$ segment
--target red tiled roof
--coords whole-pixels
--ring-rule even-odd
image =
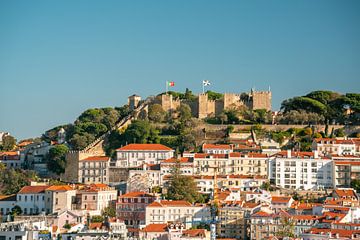
[[[68,185],[54,185],[49,187],[45,190],[52,191],[66,191],[73,190],[73,188]]]
[[[170,158],[163,161],[160,163],[177,163],[175,162],[184,163],[191,163],[192,161],[192,159],[187,157],[182,157],[178,159],[174,158]]]
[[[203,147],[201,148],[206,149],[222,149],[231,150],[231,146],[230,145],[222,144],[203,144]]]
[[[146,227],[141,230],[144,232],[166,232],[167,228],[167,224],[166,223],[164,224],[150,224],[146,226]]]
[[[172,149],[168,147],[161,144],[130,144],[123,147],[117,149],[117,151],[173,151]]]
[[[349,197],[355,198],[357,197],[355,192],[353,191],[355,190],[349,189],[336,189],[334,190],[336,194],[336,195],[340,197],[340,198],[344,198]]]
[[[189,202],[181,200],[172,200],[174,201],[166,200],[162,200],[159,202],[156,201],[148,205],[148,207],[175,207],[173,206],[180,207],[189,207],[193,206]]]
[[[268,213],[263,211],[259,211],[259,212],[253,214],[252,217],[271,217],[271,214]]]
[[[92,229],[101,229],[103,224],[100,222],[92,222],[94,223],[90,223],[89,228]]]
[[[326,235],[329,233],[334,234],[338,234],[340,238],[341,237],[344,238],[352,239],[352,234],[359,234],[360,232],[360,230],[353,230],[335,229],[334,229],[316,228],[312,228],[306,231],[306,232],[311,234],[315,234]]]
[[[84,159],[80,160],[81,161],[109,161],[110,159],[109,157],[105,156],[90,156],[92,157],[88,157]]]
[[[272,202],[277,203],[288,203],[290,201],[291,197],[289,196],[272,196]]]
[[[355,166],[360,165],[360,161],[335,161],[333,162],[337,165],[351,165]]]
[[[145,192],[130,192],[119,196],[119,198],[124,198],[139,197],[154,197],[154,196],[149,194]]]
[[[199,153],[195,153],[194,158],[206,158],[211,156],[213,158],[227,158],[227,154],[213,154]]]
[[[38,193],[44,193],[45,191],[49,186],[25,186],[17,193],[21,194]]]
[[[188,237],[205,237],[206,233],[206,230],[204,229],[191,229],[183,231],[183,235],[186,235]]]
[[[292,219],[299,220],[315,220],[321,218],[320,216],[312,215],[295,215],[291,216]]]

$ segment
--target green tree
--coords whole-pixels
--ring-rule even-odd
[[[148,121],[142,120],[136,120],[131,123],[124,133],[124,140],[128,143],[159,143],[160,139],[159,138],[159,131],[152,126],[151,125]]]
[[[104,217],[100,215],[94,215],[93,217],[92,215],[91,222],[96,223],[100,223],[104,221]]]
[[[209,90],[209,91],[206,92],[208,96],[208,99],[213,100],[218,100],[223,98],[223,94],[221,93],[214,92]]]
[[[218,117],[221,122],[221,124],[223,124],[227,122],[228,120],[228,116],[223,112],[218,116],[220,117]]]
[[[278,229],[278,230],[275,235],[276,237],[280,237],[285,238],[283,237],[288,237],[292,238],[295,237],[295,221],[291,219],[292,218],[286,216],[282,216],[280,221],[281,223]]]
[[[360,179],[353,179],[350,184],[352,188],[354,188],[358,193],[360,190]]]
[[[35,172],[27,170],[17,169],[8,169],[2,164],[0,164],[0,189],[2,194],[7,195],[14,194],[16,193],[23,187],[30,184],[30,181],[35,181],[39,180],[35,173]]]
[[[20,206],[16,205],[11,209],[11,213],[9,213],[13,216],[17,216],[22,214],[22,210]]]
[[[178,162],[174,168],[173,168],[170,181],[170,185],[168,188],[167,195],[167,199],[174,200],[183,200],[187,201],[191,203],[200,202],[200,203],[204,202],[204,198],[197,190],[197,186],[192,177],[183,175],[180,174],[180,163]]]
[[[165,112],[160,104],[154,104],[149,106],[148,116],[149,120],[156,122],[163,122],[165,118],[166,114],[166,112]]]
[[[66,166],[66,161],[65,156],[66,154],[69,150],[67,146],[63,144],[59,145],[57,145],[49,150],[49,153],[47,159],[47,165],[49,170],[57,174],[59,174],[64,173]]]
[[[4,151],[9,151],[13,150],[16,145],[16,139],[12,136],[8,135],[4,137],[3,136],[2,143],[2,147]]]
[[[180,120],[182,122],[184,122],[190,120],[192,116],[191,109],[189,105],[187,104],[181,104],[178,109]]]
[[[108,217],[112,218],[115,217],[116,217],[116,209],[114,207],[110,206],[108,207],[107,207],[102,210],[102,214],[103,218]]]

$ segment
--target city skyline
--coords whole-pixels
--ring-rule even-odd
[[[95,1],[33,2],[22,1],[12,2],[2,1],[0,5],[0,27],[2,34],[0,41],[0,82],[1,95],[0,109],[3,113],[0,122],[0,131],[9,132],[19,139],[39,136],[45,131],[58,125],[71,123],[86,109],[96,107],[121,106],[127,102],[127,97],[135,93],[143,97],[165,92],[165,81],[175,81],[175,86],[168,89],[183,92],[187,87],[195,93],[202,92],[202,81],[207,78],[212,83],[206,90],[237,93],[249,91],[253,86],[258,90],[267,90],[271,87],[273,99],[273,110],[278,110],[282,101],[291,97],[303,95],[314,90],[333,90],[341,93],[360,92],[359,78],[360,74],[360,30],[357,26],[360,22],[360,3],[356,1],[304,1],[298,2],[276,1],[246,1],[240,2],[230,1],[225,4],[213,1],[201,1],[184,3],[154,2],[140,1],[135,3],[110,1],[106,4]]]

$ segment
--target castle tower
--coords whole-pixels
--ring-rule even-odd
[[[140,100],[141,102],[141,97],[135,94],[133,95],[128,97],[128,102],[129,108],[131,111],[137,108],[139,104]]]
[[[198,118],[201,119],[205,118],[212,114],[215,114],[215,101],[211,100],[208,99],[208,95],[205,93],[203,94],[199,94],[198,97]]]
[[[253,91],[253,89],[251,93],[252,97],[252,108],[253,110],[260,109],[266,109],[267,111],[271,111],[271,107],[272,95],[271,91]]]

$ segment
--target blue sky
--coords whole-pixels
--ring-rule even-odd
[[[222,1],[199,0],[189,1],[95,1],[90,0],[46,1],[5,1],[0,1],[0,131],[8,131],[19,139],[38,136],[46,130],[57,125],[73,122],[83,110],[93,107],[120,106],[126,103],[127,96],[136,93],[142,96],[152,95],[164,91],[165,80],[173,80],[176,84],[173,90],[184,91],[186,87],[200,93],[202,79],[209,79],[212,84],[210,90],[222,92],[244,92],[254,87],[258,90],[266,90],[270,85],[273,92],[273,108],[277,110],[284,99],[305,94],[313,90],[326,89],[342,92],[360,92],[360,1],[325,0],[283,1],[276,0]]]

